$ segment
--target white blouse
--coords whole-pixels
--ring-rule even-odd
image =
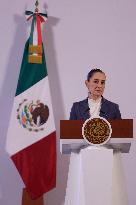
[[[90,110],[90,116],[93,117],[98,117],[100,115],[101,103],[101,98],[100,98],[96,100],[95,100],[88,98],[88,103]]]

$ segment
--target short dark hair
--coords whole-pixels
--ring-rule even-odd
[[[105,74],[101,69],[95,68],[97,69],[93,69],[88,73],[87,77],[87,81],[89,81],[92,76],[96,73],[99,72]]]

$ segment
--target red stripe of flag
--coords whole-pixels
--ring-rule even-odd
[[[20,151],[11,157],[15,164],[27,188],[27,191],[33,200],[41,196],[48,191],[56,186],[56,132],[54,132],[35,143]]]

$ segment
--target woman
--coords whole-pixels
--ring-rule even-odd
[[[126,192],[124,188],[124,179],[122,176],[123,171],[120,162],[120,151],[114,151],[113,157],[111,149],[96,147],[95,146],[94,150],[92,146],[85,146],[84,149],[82,147],[79,153],[75,151],[71,153],[69,173],[69,179],[73,178],[68,184],[68,190],[70,190],[67,194],[68,196],[66,202],[70,199],[72,205],[79,204],[79,202],[85,198],[88,200],[89,204],[106,204],[111,204],[111,195],[112,197],[112,204],[127,204],[127,196]],[[96,117],[100,116],[109,119],[121,119],[120,109],[118,105],[105,99],[103,95],[105,87],[106,77],[105,73],[99,69],[92,69],[88,74],[87,79],[85,83],[88,90],[88,98],[84,100],[79,102],[75,102],[72,107],[70,115],[70,120],[85,120],[91,117]],[[85,183],[88,190],[86,192],[83,188]],[[98,191],[100,194],[99,198],[95,196]],[[104,183],[99,184],[102,179]],[[106,175],[103,174],[105,171]],[[75,180],[74,183],[72,180]]]
[[[87,78],[87,79],[85,82],[86,86],[88,89],[88,98],[84,100],[79,102],[75,102],[72,107],[70,114],[70,120],[85,120],[91,117],[95,117],[98,116],[103,117],[107,119],[121,119],[121,115],[120,113],[119,106],[118,105],[114,103],[109,101],[103,97],[103,93],[105,88],[106,76],[104,72],[102,70],[98,69],[93,69],[88,73]]]

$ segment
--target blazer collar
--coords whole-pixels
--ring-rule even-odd
[[[82,107],[82,118],[85,120],[91,117],[90,115],[88,101],[88,97],[84,100],[83,100],[81,105]],[[107,113],[106,115],[107,111],[107,105],[106,104],[107,100],[102,96],[101,105],[100,113],[100,117],[103,117],[107,119]]]

